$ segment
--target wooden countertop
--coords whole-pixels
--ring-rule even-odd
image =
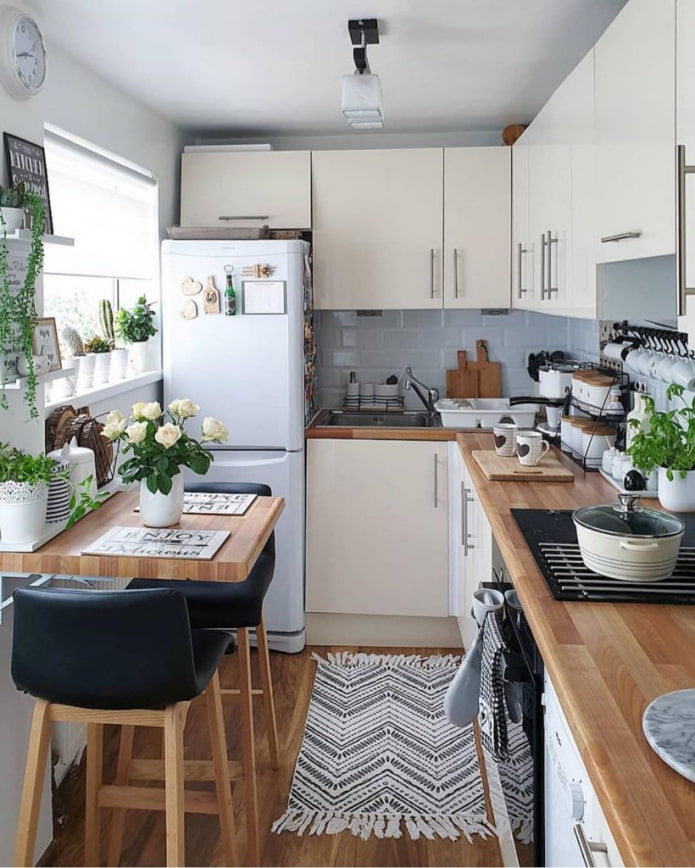
[[[280,497],[257,497],[243,516],[212,515],[183,515],[176,528],[195,530],[228,530],[231,534],[211,560],[195,560],[171,558],[99,556],[82,554],[83,549],[113,526],[142,526],[138,513],[134,512],[139,496],[138,491],[116,493],[99,508],[82,519],[71,529],[60,534],[33,552],[3,552],[0,556],[0,567],[8,572],[154,578],[193,579],[212,581],[238,581],[246,578],[284,509],[284,499]]]
[[[431,428],[423,427],[415,428],[363,427],[337,426],[317,426],[315,418],[305,432],[306,439],[356,439],[389,440],[432,441],[454,441],[459,430],[450,428]]]
[[[563,455],[560,459],[577,474],[574,483],[523,483],[486,481],[471,454],[472,449],[491,448],[489,432],[458,434],[457,439],[498,545],[574,735],[602,807],[626,865],[695,865],[695,785],[671,769],[653,752],[642,733],[641,718],[648,703],[662,693],[695,686],[695,608],[690,606],[564,602],[553,600],[509,509],[513,508],[570,509],[588,504],[615,502],[617,492],[596,473],[585,472]]]

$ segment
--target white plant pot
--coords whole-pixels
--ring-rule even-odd
[[[45,531],[48,496],[48,488],[47,484],[32,485],[28,483],[7,482],[0,485],[0,540],[6,544],[33,543],[42,537]]]
[[[127,376],[129,355],[129,350],[126,348],[118,348],[111,351],[111,360],[110,381],[117,381],[123,379]]]
[[[86,391],[93,388],[94,378],[94,373],[96,361],[96,354],[89,354],[78,357],[79,361],[79,367],[77,370],[77,375],[76,388],[77,392]]]
[[[135,374],[140,374],[145,372],[149,369],[148,352],[149,341],[139,341],[131,344],[130,349],[130,360]]]
[[[80,361],[80,357],[76,357],[71,359],[63,359],[62,366],[63,371],[70,371],[67,375],[60,378],[54,381],[51,395],[51,399],[55,401],[72,396],[75,392],[76,384]]]
[[[672,480],[668,479],[665,468],[658,468],[658,499],[664,509],[674,512],[695,512],[695,470],[687,472],[683,479],[678,471],[674,471]]]
[[[167,527],[177,524],[181,518],[183,503],[183,473],[179,473],[172,478],[172,488],[169,494],[165,495],[160,492],[151,493],[147,487],[146,480],[141,480],[140,495],[140,517],[143,524],[148,527]]]
[[[108,351],[109,352],[95,353],[95,358],[93,384],[95,386],[103,385],[108,383],[110,377],[112,353]]]
[[[24,220],[24,211],[22,208],[2,207],[1,210],[5,225],[5,230],[7,234],[13,233],[19,229],[22,228]]]

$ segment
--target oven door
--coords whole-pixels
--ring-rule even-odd
[[[500,841],[504,864],[517,864],[521,866],[544,866],[544,727],[543,694],[544,672],[542,660],[522,612],[507,608],[503,631],[508,651],[503,654],[502,675],[509,706],[517,708],[516,722],[512,721],[508,710],[507,720],[510,754],[509,760],[487,763],[493,809],[497,820],[501,819]],[[495,582],[483,585],[503,592],[513,589],[513,585],[505,581],[503,571],[494,571]]]

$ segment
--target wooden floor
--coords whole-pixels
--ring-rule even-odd
[[[271,824],[285,809],[297,755],[300,749],[316,664],[311,659],[311,651],[361,650],[388,653],[389,649],[308,648],[298,655],[271,653],[281,753],[281,768],[275,771],[269,768],[261,704],[255,713],[257,744],[262,866],[487,866],[500,864],[498,841],[474,836],[472,845],[463,838],[456,842],[438,840],[382,839],[361,840],[346,832],[334,836],[300,837],[293,833],[270,834]],[[164,864],[164,813],[128,811],[121,866],[160,866]],[[53,866],[83,865],[84,777],[79,771],[75,776],[75,786],[61,809],[65,820],[40,865]],[[188,814],[186,818],[186,864],[190,866],[222,865],[217,821],[214,817]],[[192,704],[186,728],[186,758],[201,758],[209,756],[204,702],[199,699]],[[160,756],[160,743],[154,730],[141,729],[136,733],[135,756]],[[238,759],[239,734],[233,701],[224,702],[231,759]],[[245,851],[243,800],[243,785],[237,781],[233,793],[243,860]],[[110,780],[115,768],[116,728],[108,728],[105,747],[106,781]],[[236,686],[236,654],[224,659],[221,674],[222,686]],[[102,826],[104,836],[102,854],[104,860],[110,817],[106,810]],[[432,649],[392,649],[394,653],[433,653]],[[254,685],[259,682],[254,668]]]

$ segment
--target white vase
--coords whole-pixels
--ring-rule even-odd
[[[11,234],[23,227],[24,217],[24,211],[22,208],[8,207],[2,207],[1,210],[5,225],[4,227],[6,234]]]
[[[110,381],[117,381],[125,378],[127,374],[129,353],[128,348],[116,348],[111,353],[111,360]]]
[[[0,540],[5,544],[31,543],[40,539],[45,532],[48,495],[48,485],[9,481],[0,485]]]
[[[664,509],[674,512],[695,512],[695,470],[688,471],[683,479],[678,471],[673,471],[673,480],[668,479],[665,469],[660,467],[658,471],[658,499]]]
[[[95,353],[94,377],[93,382],[94,386],[98,386],[106,384],[109,382],[111,366],[111,360],[112,356],[111,351]]]
[[[135,374],[141,374],[148,370],[148,350],[149,340],[132,343],[130,347],[130,360]]]
[[[79,357],[79,366],[77,374],[76,391],[79,393],[93,388],[95,364],[96,364],[96,354],[87,354]]]
[[[140,517],[143,524],[148,527],[167,527],[177,524],[181,518],[183,503],[183,475],[179,473],[172,478],[172,488],[169,494],[165,495],[158,491],[153,494],[147,487],[146,479],[141,480],[140,493]]]

